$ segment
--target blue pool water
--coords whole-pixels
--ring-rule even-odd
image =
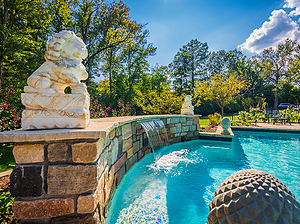
[[[300,201],[300,135],[292,134],[262,132],[258,133],[234,131],[235,136],[232,143],[203,140],[196,140],[172,145],[164,148],[159,152],[147,156],[138,163],[126,174],[114,195],[106,223],[168,223],[172,224],[193,223],[206,223],[210,203],[213,193],[226,177],[239,170],[252,168],[268,172],[282,181],[294,194],[297,200]]]

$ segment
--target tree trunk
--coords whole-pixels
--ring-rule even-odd
[[[221,107],[221,113],[223,119],[224,111],[224,107]]]
[[[277,87],[274,92],[274,108],[277,108],[278,104],[278,94]]]

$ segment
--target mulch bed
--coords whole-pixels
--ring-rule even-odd
[[[10,187],[9,189],[10,185],[10,176],[8,175],[6,176],[0,177],[0,194],[4,192],[5,192],[9,191]]]
[[[215,126],[209,125],[207,127],[206,125],[202,131],[203,132],[211,132],[215,133],[217,131],[217,127],[219,126]]]

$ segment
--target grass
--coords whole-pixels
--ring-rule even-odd
[[[0,172],[3,172],[11,169],[16,165],[15,160],[13,154],[13,144],[5,145],[7,144],[0,146]]]
[[[200,117],[199,122],[201,127],[209,125],[210,121],[209,121],[208,117]],[[233,114],[233,118],[232,120],[232,116],[231,114],[227,115],[223,116],[225,117],[227,117],[231,120],[229,121],[237,121],[238,119],[237,117],[238,113],[234,113],[236,114]]]

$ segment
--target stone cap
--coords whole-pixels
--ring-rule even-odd
[[[84,129],[60,129],[38,130],[24,130],[20,129],[11,131],[4,132],[0,132],[0,142],[29,142],[52,141],[64,140],[81,139],[92,139],[105,138],[111,130],[119,126],[135,121],[139,122],[165,118],[176,117],[198,117],[202,115],[148,115],[146,116],[132,116],[118,117],[114,117],[95,119],[91,119],[90,125]]]

